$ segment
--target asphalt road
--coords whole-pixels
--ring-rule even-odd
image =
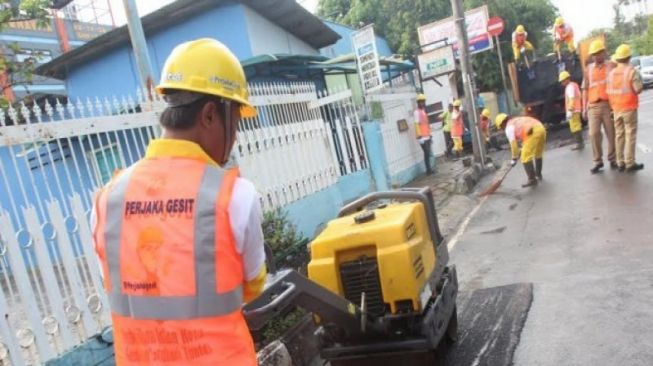
[[[647,165],[645,170],[635,173],[621,173],[608,170],[596,175],[589,173],[592,162],[590,146],[581,152],[570,151],[569,146],[546,150],[544,162],[544,183],[533,189],[521,189],[525,176],[520,165],[513,169],[497,192],[480,202],[478,207],[451,243],[452,261],[458,268],[461,290],[469,292],[519,283],[532,285],[532,303],[522,327],[495,330],[509,333],[516,346],[516,350],[506,350],[514,365],[630,365],[653,365],[653,153],[653,91],[647,91],[641,97],[637,160]],[[476,359],[473,364],[495,366],[494,362]],[[484,330],[471,335],[477,337],[488,337]]]

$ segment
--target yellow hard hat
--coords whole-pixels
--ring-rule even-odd
[[[495,118],[495,126],[497,129],[501,129],[501,126],[506,119],[508,118],[508,115],[504,113],[499,113]]]
[[[426,97],[425,95],[420,93],[419,95],[418,93],[416,100],[419,101],[426,101]]]
[[[631,47],[627,44],[620,44],[622,45],[618,46],[616,50],[614,55],[617,61],[621,61],[626,59],[632,56],[632,52]]]
[[[454,99],[453,106],[456,107],[460,107],[462,104],[461,100],[457,99],[455,101]]]
[[[562,71],[559,75],[559,82],[562,82],[567,79],[571,77],[569,72],[567,71]]]
[[[516,33],[521,34],[525,33],[526,31],[524,26],[522,25],[518,25],[515,30]]]
[[[605,50],[605,45],[603,41],[599,39],[596,39],[591,42],[589,49],[589,54],[593,55]]]
[[[561,17],[557,17],[555,21],[555,26],[560,26],[564,24],[564,19]]]
[[[486,108],[484,110],[483,108],[481,115],[487,118],[489,118],[491,114],[490,110]]]
[[[175,47],[167,59],[162,69],[160,82],[156,89],[159,94],[167,94],[167,90],[181,90],[216,96],[239,103],[242,117],[256,117],[256,110],[248,100],[248,94],[247,83],[244,71],[238,59],[227,47],[217,40],[208,38],[203,38],[183,43]]]

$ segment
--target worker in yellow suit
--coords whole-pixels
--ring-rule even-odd
[[[564,19],[562,17],[558,17],[555,21],[553,32],[554,38],[554,49],[557,54],[560,55],[561,49],[561,44],[566,44],[569,53],[575,53],[574,34],[573,28],[569,24],[565,23]]]
[[[528,180],[522,187],[532,187],[538,184],[537,179],[542,180],[543,154],[546,142],[546,130],[540,121],[534,118],[526,116],[521,116],[511,117],[504,113],[500,113],[495,119],[495,125],[497,129],[504,130],[511,147],[512,157],[511,165],[515,166],[520,155]],[[521,155],[519,151],[518,141],[522,143]]]
[[[451,120],[452,118],[451,134],[454,144],[453,150],[457,157],[461,157],[463,150],[463,137],[465,128],[464,125],[463,114],[461,108],[462,102],[458,99],[453,102],[454,111],[453,109]]]
[[[512,44],[514,59],[516,63],[521,59],[521,55],[527,52],[533,53],[534,49],[533,45],[527,40],[528,34],[524,26],[522,25],[518,25],[515,30],[512,34]]]
[[[572,150],[582,150],[584,147],[582,128],[582,96],[579,85],[576,82],[572,81],[570,73],[566,71],[562,71],[559,75],[559,81],[565,89],[565,103],[566,117],[569,123],[570,130],[575,139],[577,144]]]

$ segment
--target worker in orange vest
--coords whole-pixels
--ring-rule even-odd
[[[541,122],[534,118],[526,116],[512,117],[502,113],[495,118],[495,125],[498,130],[504,130],[511,147],[512,157],[511,165],[515,166],[520,155],[528,180],[522,187],[532,187],[538,184],[537,179],[542,180],[543,154],[546,142],[546,138],[547,132]],[[519,151],[518,141],[522,144],[521,155]]]
[[[570,130],[576,141],[576,146],[571,150],[582,150],[584,147],[584,143],[582,129],[582,97],[580,89],[577,83],[571,80],[571,76],[569,72],[563,70],[559,75],[559,81],[565,89],[565,102],[566,118],[569,124]]]
[[[635,158],[639,100],[639,95],[643,89],[643,85],[640,73],[629,63],[632,55],[630,46],[626,44],[622,44],[616,50],[614,57],[619,64],[616,68],[611,71],[608,77],[607,90],[609,97],[610,104],[614,113],[614,117],[616,134],[616,156],[620,171],[634,172],[643,169],[644,165],[636,162]]]
[[[532,53],[534,50],[532,43],[527,40],[528,33],[523,25],[518,25],[515,30],[512,34],[512,42],[513,54],[515,62],[518,62],[521,58],[522,53],[527,57],[526,53],[528,52]]]
[[[601,130],[602,126],[605,133],[608,144],[608,150],[607,157],[613,170],[618,168],[616,160],[614,123],[611,114],[611,110],[608,99],[607,88],[607,77],[611,67],[606,61],[606,52],[604,42],[600,40],[594,40],[590,45],[589,52],[592,56],[594,61],[586,68],[582,85],[583,97],[583,112],[585,117],[589,122],[589,136],[592,143],[594,165],[590,170],[592,174],[598,173],[604,166],[603,159],[603,146],[602,148],[603,136]]]
[[[490,119],[491,113],[489,109],[488,108],[484,108],[481,113],[479,121],[479,125],[481,133],[486,144],[487,145],[489,144],[490,140]]]
[[[559,56],[561,51],[561,45],[566,44],[569,53],[575,53],[574,34],[573,28],[568,24],[564,20],[562,17],[559,17],[555,20],[553,32],[554,38],[554,50]]]
[[[415,125],[416,135],[423,151],[427,175],[434,174],[430,163],[431,153],[431,145],[432,141],[429,121],[426,111],[426,96],[423,94],[417,94],[417,107],[414,112]]]
[[[258,365],[254,344],[241,310],[242,304],[256,297],[262,291],[266,272],[259,198],[252,183],[240,177],[237,169],[224,169],[235,141],[240,118],[256,116],[256,111],[249,102],[245,74],[236,56],[220,42],[206,38],[179,44],[171,53],[163,66],[160,83],[155,90],[163,96],[166,106],[159,118],[163,129],[162,138],[150,142],[144,158],[118,174],[97,194],[93,211],[93,237],[104,275],[104,286],[109,298],[115,343],[116,365]]]
[[[464,123],[463,114],[461,109],[462,103],[458,98],[453,103],[452,121],[451,132],[451,136],[454,143],[453,150],[457,157],[461,157],[463,150],[463,136],[465,128]]]

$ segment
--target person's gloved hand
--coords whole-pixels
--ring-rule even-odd
[[[521,53],[525,53],[526,52],[526,48],[524,47],[523,46],[520,50]]]
[[[512,159],[510,163],[511,165],[511,167],[513,167],[517,164],[517,160],[516,159]]]
[[[566,114],[566,118],[567,120],[571,120],[572,116],[573,116],[573,112],[569,111],[567,111]]]

